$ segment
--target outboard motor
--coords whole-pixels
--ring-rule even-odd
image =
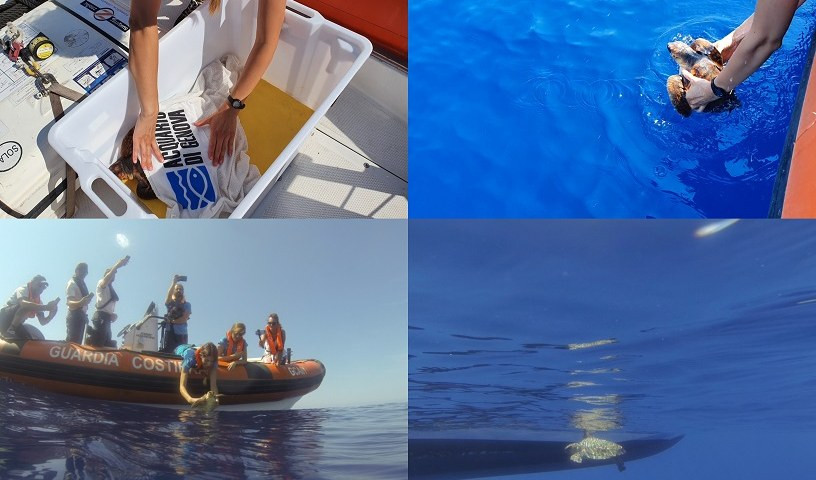
[[[164,318],[157,315],[157,310],[154,302],[151,302],[142,320],[138,322],[127,325],[116,335],[119,337],[124,337],[122,348],[137,351],[158,351],[158,320]]]

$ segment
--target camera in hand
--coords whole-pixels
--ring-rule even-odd
[[[178,281],[187,281],[187,276],[185,275],[183,276],[178,276]]]

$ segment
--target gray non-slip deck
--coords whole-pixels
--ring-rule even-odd
[[[407,189],[407,125],[384,110],[354,87],[347,87],[339,97],[270,192],[259,204],[253,216],[260,218],[406,218],[408,210]]]

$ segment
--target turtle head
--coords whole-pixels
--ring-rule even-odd
[[[576,463],[582,463],[582,459],[583,460],[580,454],[579,453],[575,453],[570,456],[570,460]]]
[[[694,63],[694,59],[695,53],[689,45],[681,41],[676,41],[668,43],[667,48],[673,59],[676,61],[678,65],[687,69],[691,69],[691,67]]]

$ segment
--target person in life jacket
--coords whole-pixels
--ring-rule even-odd
[[[271,313],[268,318],[266,327],[259,339],[259,345],[265,349],[265,354],[263,358],[263,363],[272,363],[283,364],[283,360],[285,356],[285,342],[286,336],[285,331],[280,324],[279,318],[277,313]]]
[[[191,396],[187,389],[187,382],[189,374],[198,374],[204,376],[204,385],[209,384],[211,395],[218,399],[217,377],[218,359],[218,351],[214,343],[208,342],[197,348],[193,345],[183,344],[176,347],[174,354],[182,356],[179,391],[182,396],[190,405],[195,407],[207,400],[208,394],[197,397]]]
[[[111,327],[111,323],[119,317],[115,312],[115,306],[119,299],[117,294],[113,287],[118,269],[128,264],[131,256],[126,256],[121,259],[112,267],[106,270],[102,279],[97,283],[96,294],[96,310],[87,329],[85,340],[85,344],[89,346],[104,347],[116,347],[116,343],[112,338]]]
[[[66,319],[67,332],[66,341],[81,344],[84,337],[85,330],[89,320],[87,313],[88,306],[95,293],[89,293],[88,289],[85,283],[85,279],[88,273],[88,267],[87,263],[81,262],[75,268],[75,275],[68,281],[66,289],[68,313]]]
[[[168,291],[165,304],[167,308],[166,320],[170,323],[165,332],[165,343],[163,351],[168,352],[174,351],[176,347],[183,344],[187,344],[188,338],[188,332],[187,323],[191,314],[191,304],[187,302],[184,293],[184,286],[178,282],[186,281],[186,276],[174,275],[171,285]]]
[[[44,276],[36,275],[31,281],[15,290],[4,307],[0,311],[0,335],[9,338],[30,339],[31,337],[22,325],[26,319],[37,317],[41,325],[47,325],[56,315],[59,297],[46,304],[42,304],[40,296],[49,285]],[[47,316],[42,312],[48,312]]]
[[[242,365],[247,363],[247,343],[244,338],[247,329],[243,323],[236,323],[226,332],[226,336],[218,343],[218,352],[220,359],[230,362],[227,370],[231,370],[238,365]]]

